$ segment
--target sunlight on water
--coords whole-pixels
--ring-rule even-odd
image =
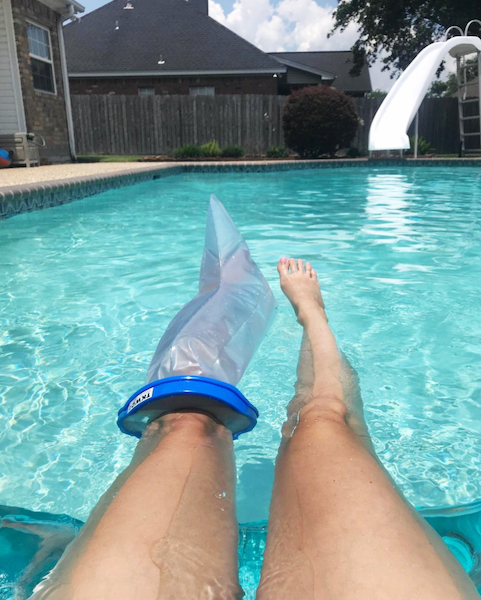
[[[433,506],[468,502],[481,497],[481,323],[479,316],[481,269],[481,172],[474,168],[445,169],[431,168],[381,169],[350,168],[276,173],[182,175],[105,193],[85,200],[0,222],[0,257],[2,280],[0,291],[0,503],[65,513],[84,520],[100,495],[129,460],[136,441],[120,433],[115,423],[117,410],[144,381],[147,368],[161,334],[177,310],[195,294],[202,251],[205,219],[210,192],[218,196],[242,231],[257,262],[269,280],[280,305],[277,320],[239,387],[260,410],[259,427],[237,442],[239,520],[250,521],[266,518],[275,458],[285,406],[292,393],[301,331],[278,287],[275,264],[281,255],[303,256],[319,270],[330,320],[340,343],[359,372],[368,421],[379,455],[413,503]]]

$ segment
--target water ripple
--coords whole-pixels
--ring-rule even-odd
[[[0,223],[0,449],[0,502],[85,518],[103,490],[129,461],[135,441],[119,433],[114,415],[127,397],[144,382],[147,366],[161,334],[176,311],[196,293],[208,197],[213,191],[223,201],[249,242],[253,254],[272,285],[280,304],[278,319],[243,378],[241,388],[262,414],[257,430],[237,442],[239,519],[250,522],[266,517],[281,422],[294,385],[300,330],[279,290],[275,266],[279,255],[302,256],[314,263],[320,274],[329,315],[339,341],[360,374],[369,426],[381,458],[413,503],[428,506],[465,503],[481,497],[481,323],[479,316],[481,269],[481,175],[478,169],[353,169],[285,173],[186,175],[114,191],[46,211],[22,215]]]

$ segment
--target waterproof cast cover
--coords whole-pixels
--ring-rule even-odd
[[[133,395],[119,412],[118,425],[124,432],[140,437],[148,422],[166,412],[182,409],[205,410],[229,427],[235,436],[254,428],[258,412],[235,387],[244,373],[257,348],[267,332],[275,315],[276,303],[269,285],[251,257],[246,243],[222,204],[216,197],[212,195],[208,213],[198,294],[178,312],[161,338],[147,373],[147,385]]]

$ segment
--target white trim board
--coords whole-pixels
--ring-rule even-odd
[[[5,21],[5,25],[6,39],[8,51],[8,60],[5,64],[9,64],[9,77],[15,105],[16,117],[16,124],[15,131],[8,131],[2,130],[3,133],[15,133],[21,131],[26,131],[26,123],[21,84],[15,40],[15,36],[11,4],[11,0],[0,0],[0,10],[3,10]]]
[[[39,0],[40,2],[58,12],[62,13],[71,6],[73,6],[76,13],[84,12],[85,8],[82,4],[79,3],[74,0]]]

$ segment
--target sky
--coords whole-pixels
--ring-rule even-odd
[[[336,32],[331,38],[327,37],[332,27],[333,21],[332,14],[336,6],[335,0],[209,0],[209,15],[224,25],[266,52],[285,51],[349,50],[357,38],[357,28],[353,23],[342,33]],[[375,64],[370,70],[373,89],[389,90],[395,81],[385,72],[381,72],[380,64]],[[86,8],[85,14],[107,3],[107,0],[79,0]]]

